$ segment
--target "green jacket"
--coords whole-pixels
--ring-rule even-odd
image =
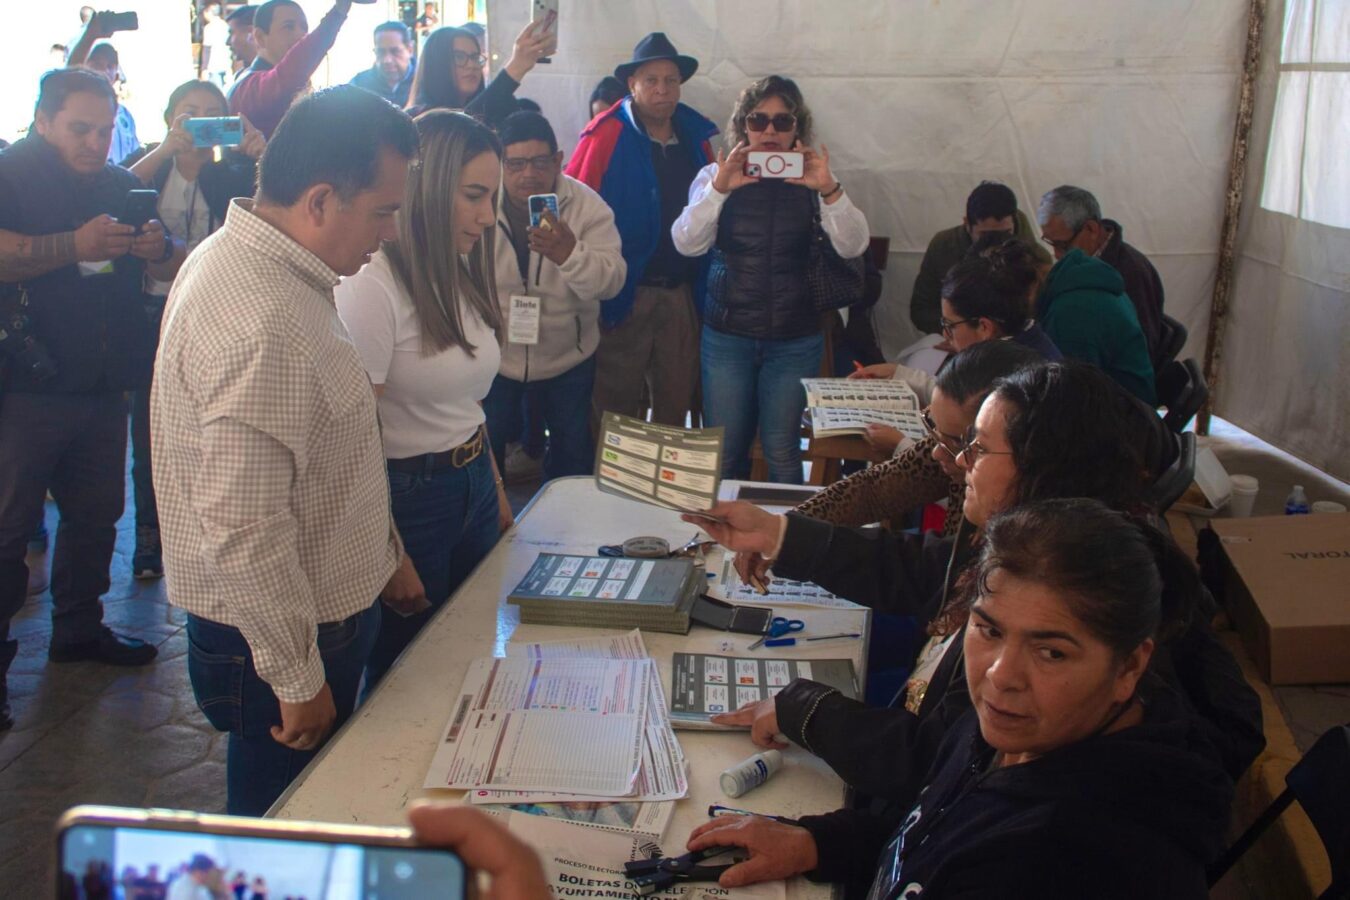
[[[1120,273],[1107,264],[1074,248],[1051,269],[1036,304],[1036,320],[1066,357],[1096,365],[1134,395],[1151,406],[1156,406],[1154,374],[1146,341],[1133,305],[1124,292],[1124,283]]]
[[[950,268],[963,259],[974,244],[964,224],[936,233],[931,240],[924,255],[912,292],[910,314],[912,322],[920,332],[933,334],[940,333],[941,306],[941,284]],[[1052,261],[1048,252],[1041,245],[1027,217],[1019,210],[1015,212],[1014,235],[1030,247],[1040,263],[1048,266]]]

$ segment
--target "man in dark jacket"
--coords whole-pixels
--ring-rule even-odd
[[[142,186],[130,172],[105,162],[118,102],[106,80],[83,70],[56,70],[43,78],[33,132],[0,155],[0,295],[4,296],[6,382],[0,408],[0,534],[0,731],[12,725],[3,678],[17,650],[8,624],[24,603],[27,582],[26,545],[50,488],[61,516],[52,578],[53,626],[49,657],[54,662],[93,660],[116,665],[144,665],[156,656],[154,646],[116,635],[102,624],[101,594],[108,589],[116,523],[123,509],[127,413],[124,392],[146,384],[153,338],[143,309],[141,288],[148,262],[167,261],[174,247],[157,220],[140,229],[118,223],[129,191]]]
[[[414,44],[411,30],[400,21],[388,21],[377,26],[374,30],[374,66],[357,74],[350,83],[368,90],[383,97],[400,108],[407,107],[411,85],[415,73]]]
[[[687,203],[689,188],[699,170],[713,159],[709,141],[718,128],[698,112],[680,102],[681,86],[697,70],[697,60],[679,54],[663,33],[651,33],[636,46],[633,60],[616,68],[615,77],[626,84],[631,95],[593,120],[584,131],[565,172],[600,194],[614,211],[628,272],[622,291],[601,305],[602,336],[596,359],[593,423],[605,410],[644,418],[643,385],[647,384],[654,422],[682,427],[695,402],[699,363],[699,330],[695,300],[703,267],[700,261],[684,258],[675,248],[670,229]]]
[[[1038,219],[1043,239],[1053,247],[1056,260],[1061,260],[1071,249],[1079,249],[1089,256],[1098,258],[1118,271],[1124,282],[1124,291],[1133,305],[1147,344],[1150,362],[1157,363],[1164,301],[1164,289],[1158,272],[1144,254],[1123,240],[1123,228],[1118,222],[1103,218],[1098,200],[1085,189],[1064,184],[1042,195],[1038,211]]]
[[[1041,264],[1048,268],[1051,264],[1050,256],[1039,244],[1029,220],[1018,208],[1015,193],[1005,185],[991,181],[983,181],[974,189],[967,199],[965,217],[960,225],[938,232],[931,240],[924,254],[911,296],[910,317],[916,328],[925,333],[938,334],[941,330],[941,285],[948,271],[968,254],[975,242],[986,234],[999,233],[1017,238],[1028,246]]]

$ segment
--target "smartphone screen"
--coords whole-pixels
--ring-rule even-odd
[[[558,216],[558,203],[557,194],[547,194],[529,195],[528,200],[528,205],[531,227],[539,228],[543,215],[546,211],[551,213],[556,220]]]
[[[427,848],[403,848],[264,837],[212,834],[145,827],[75,824],[61,834],[58,898],[67,900],[91,897],[233,897],[304,898],[311,900],[465,900],[466,869],[460,859],[450,851]]]

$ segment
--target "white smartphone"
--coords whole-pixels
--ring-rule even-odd
[[[333,900],[474,900],[475,875],[452,850],[416,846],[408,829],[336,825],[212,815],[165,810],[78,806],[65,813],[58,823],[57,899],[113,895],[130,870],[146,896],[188,896],[171,888],[173,881],[189,879],[193,898],[209,890],[211,896],[225,896],[245,885],[245,893],[262,891],[272,897],[321,897]]]
[[[749,151],[746,156],[744,172],[747,176],[783,179],[804,177],[804,154],[796,151]]]
[[[530,17],[532,22],[542,23],[543,30],[553,34],[555,50],[557,45],[558,27],[558,0],[530,0]],[[539,63],[551,63],[551,58],[543,57],[538,60]]]

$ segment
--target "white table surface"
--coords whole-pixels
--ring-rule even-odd
[[[558,479],[546,485],[500,542],[388,673],[384,682],[268,812],[281,818],[376,825],[404,825],[404,808],[421,796],[461,801],[464,791],[425,790],[421,787],[469,661],[485,656],[502,656],[507,640],[545,641],[617,633],[596,629],[520,624],[517,608],[504,602],[507,592],[520,581],[540,551],[593,555],[598,547],[637,535],[657,535],[679,547],[695,535],[695,527],[681,522],[676,513],[599,492],[590,477]],[[845,785],[819,760],[797,746],[785,751],[785,766],[767,784],[738,799],[728,799],[719,789],[718,774],[756,751],[745,733],[676,732],[689,763],[689,796],[680,802],[661,843],[670,855],[681,853],[687,833],[706,819],[707,806],[716,803],[789,817],[838,809],[845,799]],[[871,623],[867,609],[790,609],[782,614],[805,620],[807,633],[863,632],[864,639],[753,651],[769,658],[851,658],[861,678],[866,669],[866,637]],[[736,635],[695,625],[687,636],[644,631],[643,638],[669,692],[672,654],[676,651],[746,655],[754,636]],[[830,889],[795,878],[788,886],[791,900],[826,897]],[[720,646],[729,639],[734,646],[729,652]]]

